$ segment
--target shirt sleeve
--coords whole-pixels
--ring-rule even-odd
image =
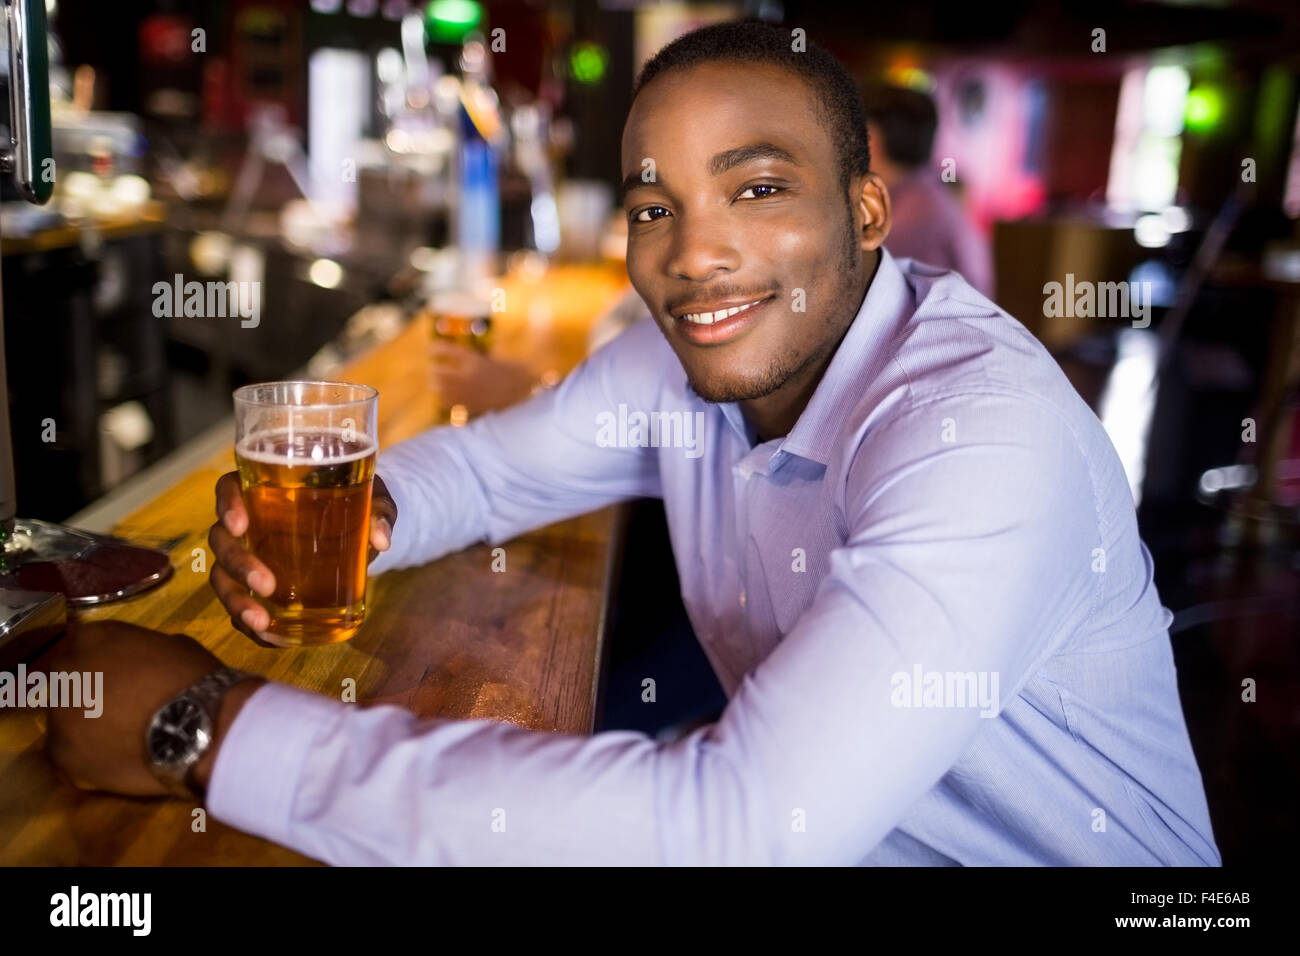
[[[280,685],[266,685],[251,697],[230,730],[214,767],[208,806],[214,817],[332,864],[849,864],[860,862],[937,782],[1061,639],[1066,622],[1087,611],[1098,591],[1088,567],[1098,535],[1089,471],[1067,427],[1051,411],[1019,398],[991,394],[921,403],[868,433],[841,484],[848,539],[834,552],[811,605],[769,656],[744,678],[719,721],[668,745],[626,730],[581,737],[532,732],[506,723],[417,718],[399,707],[347,705]],[[931,700],[929,679],[908,687],[917,674],[983,675],[994,692],[988,700]]]
[[[421,564],[483,540],[496,544],[535,528],[633,497],[659,497],[661,492],[654,450],[642,447],[606,447],[597,442],[597,416],[652,392],[657,386],[654,367],[637,350],[667,348],[650,320],[596,351],[556,387],[508,409],[482,416],[463,427],[436,427],[379,453],[376,472],[384,481],[399,509],[390,549],[370,564],[371,574]]]

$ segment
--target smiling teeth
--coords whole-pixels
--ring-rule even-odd
[[[757,301],[742,306],[719,310],[713,312],[689,313],[681,317],[686,320],[696,324],[711,324],[746,310],[757,304]]]

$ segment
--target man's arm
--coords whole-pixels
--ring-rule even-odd
[[[371,573],[420,564],[480,541],[500,542],[543,525],[591,511],[621,499],[661,495],[656,462],[651,449],[603,447],[597,443],[597,415],[616,410],[619,404],[653,403],[666,359],[674,361],[654,323],[648,320],[585,359],[560,385],[514,407],[478,418],[462,428],[437,427],[381,452],[376,465],[398,507],[400,518],[389,549],[372,562]]]
[[[358,708],[280,685],[264,686],[249,699],[217,756],[209,798],[210,812],[226,822],[332,863],[563,864],[845,864],[860,861],[955,763],[983,724],[980,708],[899,706],[896,675],[924,671],[997,673],[999,706],[1009,699],[1094,599],[1096,584],[1087,567],[1099,535],[1087,465],[1054,413],[1017,399],[988,395],[921,405],[876,430],[860,448],[842,500],[851,536],[833,555],[814,602],[768,658],[745,678],[719,721],[667,746],[633,732],[606,732],[590,738],[551,735],[486,721],[424,720],[393,706]],[[948,418],[956,421],[957,441],[944,443]]]

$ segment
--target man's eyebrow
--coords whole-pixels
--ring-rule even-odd
[[[638,187],[655,185],[654,179],[648,182],[643,179],[643,171],[631,172],[623,179],[620,196],[625,197],[627,193],[633,189]]]
[[[719,175],[739,165],[759,159],[771,159],[795,165],[800,165],[791,153],[784,148],[768,142],[759,142],[724,151],[714,155],[709,162],[709,170],[712,175]]]
[[[768,159],[786,162],[793,165],[801,165],[788,150],[768,142],[760,142],[731,149],[714,155],[709,162],[709,170],[712,175],[717,176],[739,165],[761,159]],[[632,189],[656,184],[657,180],[644,181],[642,172],[631,172],[622,180],[621,195],[626,196]]]

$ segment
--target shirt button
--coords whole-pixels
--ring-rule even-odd
[[[742,589],[739,594],[739,603],[742,609],[746,607],[746,593],[745,589]]]

